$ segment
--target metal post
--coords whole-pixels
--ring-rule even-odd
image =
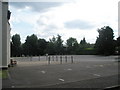
[[[52,57],[52,58],[54,62],[54,54]]]
[[[60,56],[60,64],[62,64],[62,56]]]
[[[46,62],[48,60],[48,56],[46,54]]]
[[[65,56],[65,60],[67,64],[67,56]]]
[[[32,61],[32,56],[30,56],[30,61]]]
[[[50,56],[48,56],[48,64],[50,64]]]
[[[48,59],[48,54],[46,54],[46,62]]]
[[[71,63],[73,63],[73,56],[71,56]]]
[[[39,56],[39,62],[40,60],[40,54]]]
[[[56,61],[58,61],[58,56],[56,54]]]

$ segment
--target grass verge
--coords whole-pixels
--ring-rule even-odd
[[[0,79],[4,79],[8,78],[8,70],[0,70]]]

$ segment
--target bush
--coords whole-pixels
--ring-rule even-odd
[[[96,53],[95,49],[93,48],[84,48],[86,49],[81,49],[79,52],[80,55],[95,55]]]

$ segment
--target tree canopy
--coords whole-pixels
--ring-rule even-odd
[[[71,38],[67,39],[67,44],[66,42],[67,49],[67,53],[70,54],[75,54],[78,47],[78,43],[76,39],[76,38],[69,37]]]
[[[111,55],[115,53],[115,49],[116,50],[120,53],[120,37],[117,38],[117,40],[114,40],[114,35],[113,30],[112,28],[108,26],[105,26],[100,29],[98,29],[98,32],[99,34],[96,40],[95,44],[93,44],[87,43],[86,39],[84,36],[83,39],[78,42],[76,38],[71,37],[66,40],[66,43],[63,44],[63,42],[62,37],[58,34],[56,37],[54,36],[47,41],[44,39],[36,37],[38,36],[34,34],[30,35],[32,36],[27,36],[25,42],[21,44],[20,34],[16,34],[12,36],[11,47],[11,56],[19,56],[23,55],[28,56],[43,55],[47,54],[54,55],[70,54],[87,55],[99,54],[100,55]]]
[[[20,56],[21,54],[21,43],[20,39],[21,39],[19,34],[16,34],[12,36],[11,49],[11,56]]]
[[[98,54],[105,55],[110,55],[114,53],[115,51],[114,37],[113,29],[108,26],[105,26],[100,29],[98,29],[99,36],[97,38],[95,45],[96,50]]]

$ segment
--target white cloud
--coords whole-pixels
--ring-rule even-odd
[[[70,3],[65,3],[60,6],[53,7],[49,8],[49,10],[45,12],[32,12],[30,7],[27,7],[23,9],[20,9],[18,10],[13,7],[10,8],[16,11],[16,15],[14,12],[12,19],[11,18],[11,23],[14,23],[25,22],[29,24],[33,25],[33,33],[37,34],[40,38],[44,38],[48,40],[54,35],[60,34],[64,40],[64,41],[70,37],[73,36],[71,37],[77,38],[78,42],[84,37],[86,37],[86,40],[89,42],[94,43],[98,34],[97,31],[97,29],[102,27],[108,25],[113,28],[113,30],[118,30],[118,8],[118,0],[114,1],[116,0],[74,0],[74,2]],[[73,28],[70,29],[64,26],[66,22],[74,21],[75,20],[79,20],[83,21],[87,24],[89,25],[93,25],[93,28],[89,28],[88,30],[87,26],[86,29],[82,28],[83,29]],[[117,32],[115,31],[115,35],[117,35]],[[86,26],[88,25],[84,25]]]

